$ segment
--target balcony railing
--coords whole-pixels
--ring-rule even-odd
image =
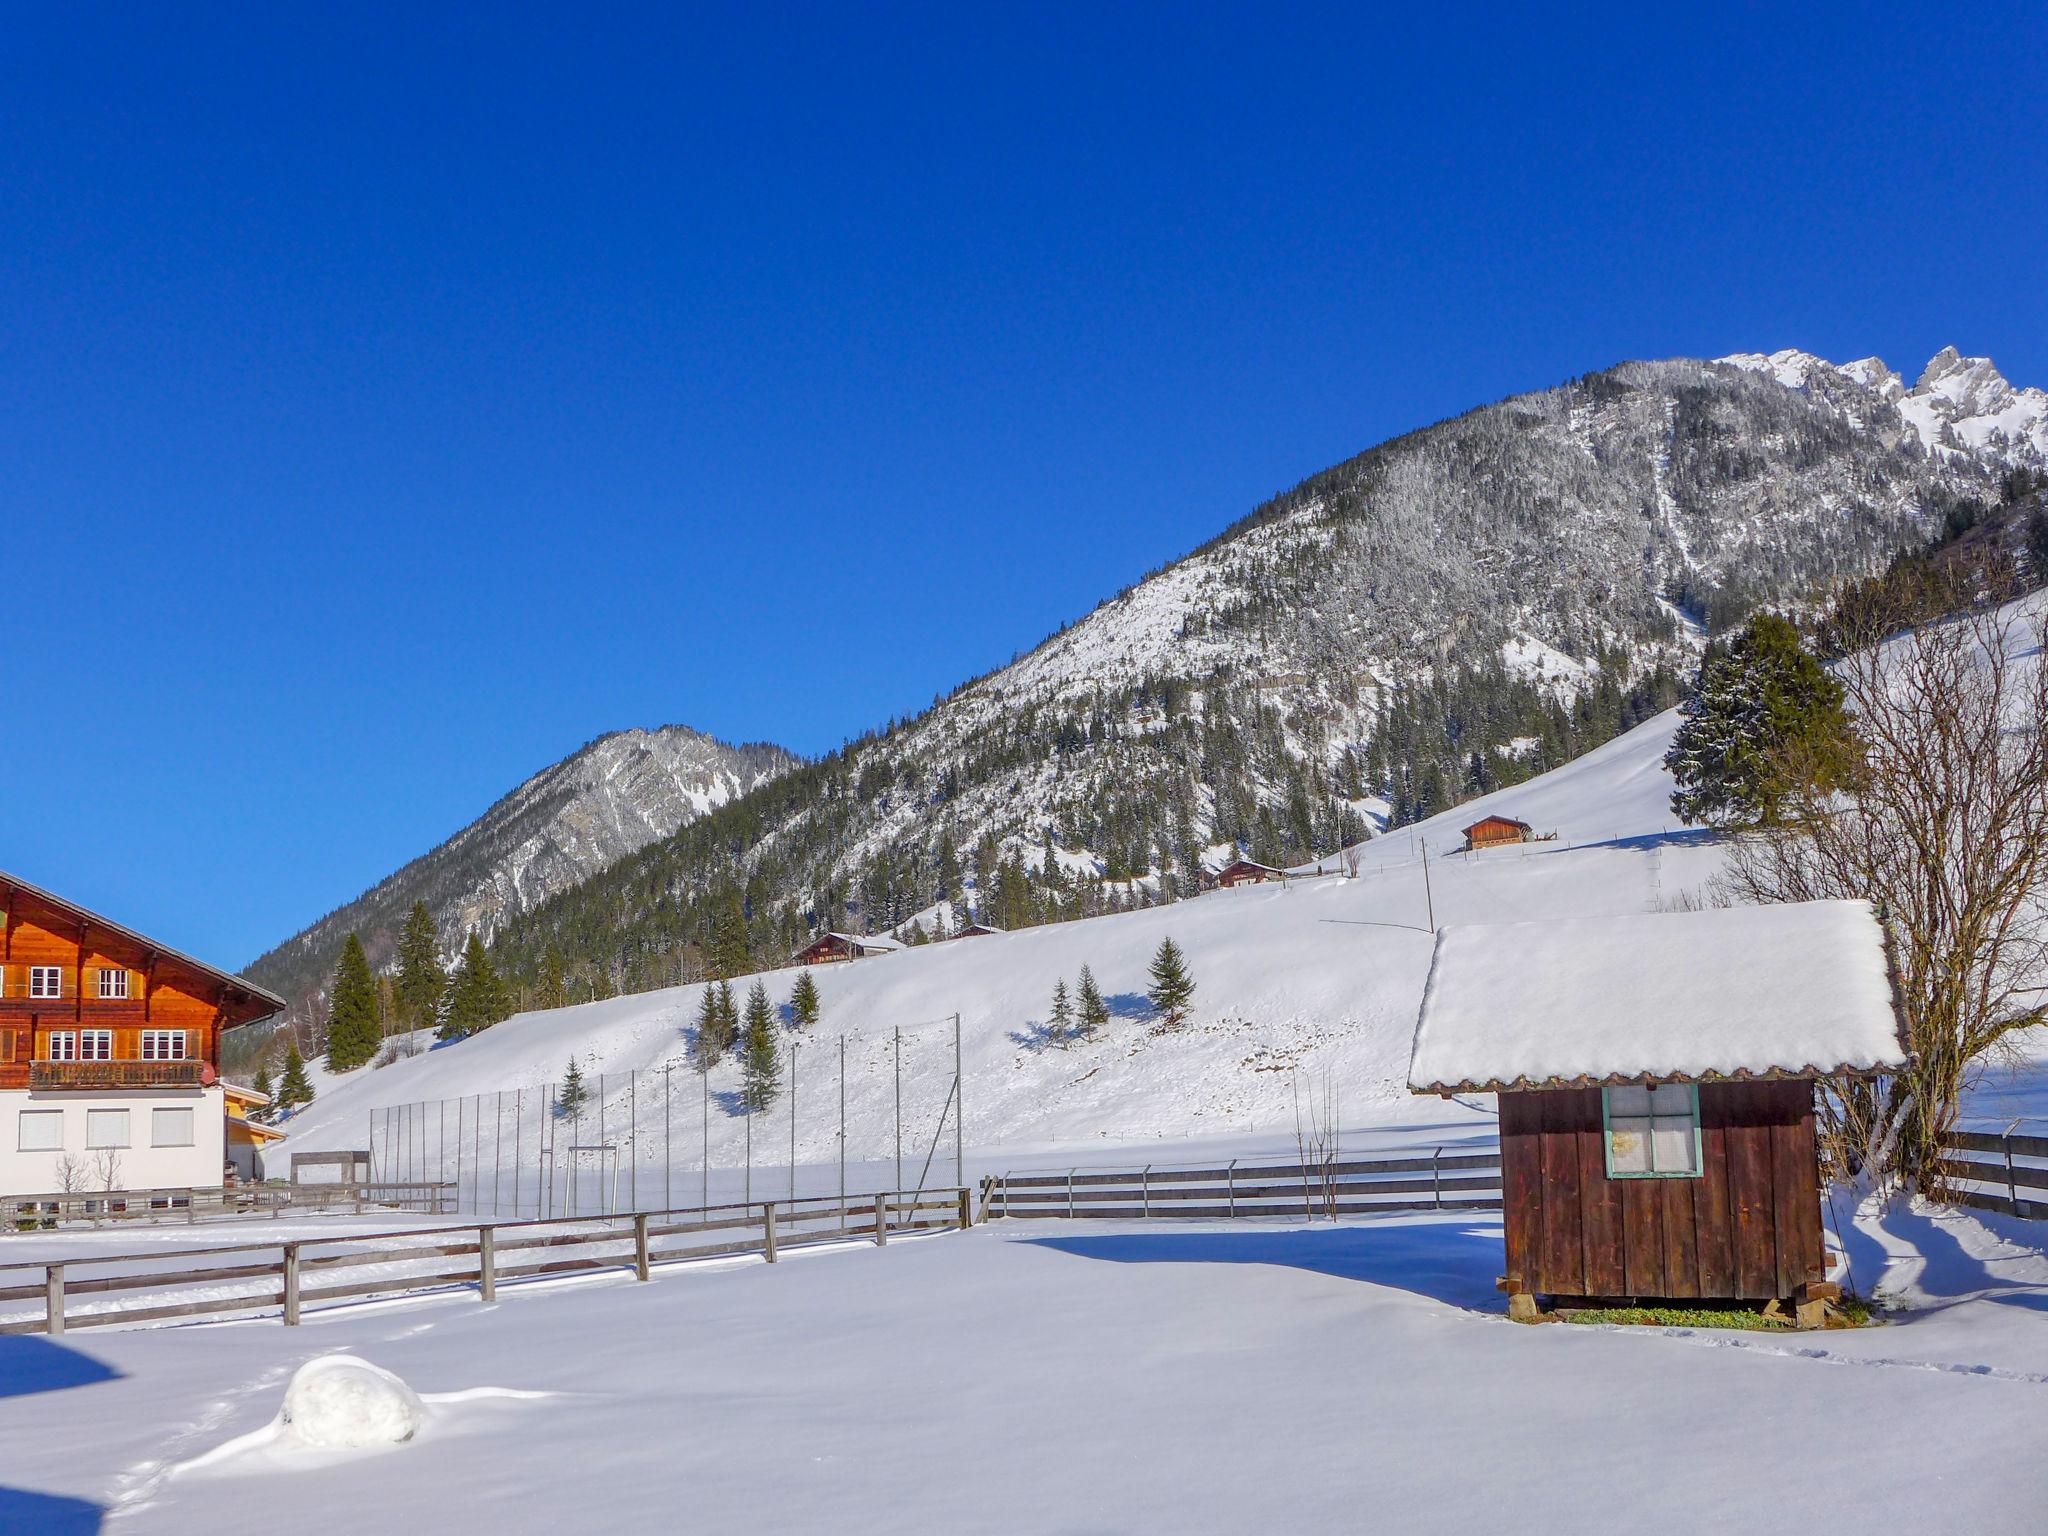
[[[203,1063],[197,1059],[158,1061],[37,1061],[30,1063],[30,1089],[71,1089],[104,1090],[202,1086]]]

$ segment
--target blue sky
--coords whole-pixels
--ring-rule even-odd
[[[1944,343],[1991,355],[2017,383],[2048,383],[2041,8],[1749,10],[1678,24],[1639,6],[1562,21],[1540,11],[1321,9],[853,7],[379,9],[367,6],[17,11],[0,64],[0,496],[8,537],[0,864],[209,957],[237,965],[450,833],[523,777],[609,729],[674,721],[817,753],[988,668],[1300,478],[1398,431],[1627,358],[1801,346],[1838,359],[1877,352],[1910,374]]]

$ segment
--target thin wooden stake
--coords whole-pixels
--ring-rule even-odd
[[[635,1258],[634,1263],[636,1279],[643,1282],[651,1279],[651,1269],[649,1245],[649,1218],[647,1213],[637,1213],[634,1217]]]
[[[64,1273],[65,1267],[63,1263],[53,1263],[46,1266],[46,1333],[51,1336],[62,1336],[65,1331]]]
[[[295,1242],[283,1244],[283,1321],[286,1326],[297,1326],[300,1321],[300,1265],[299,1244]]]
[[[764,1245],[764,1260],[771,1264],[777,1262],[777,1226],[775,1201],[763,1203]]]
[[[494,1302],[496,1293],[495,1256],[495,1228],[483,1225],[479,1230],[479,1287],[481,1300],[487,1303]]]

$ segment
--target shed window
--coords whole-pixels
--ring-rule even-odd
[[[1701,1172],[1698,1096],[1694,1084],[1674,1083],[1649,1087],[1632,1085],[1603,1089],[1607,1172],[1610,1177],[1699,1177]]]

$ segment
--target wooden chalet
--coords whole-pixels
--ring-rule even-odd
[[[947,941],[962,938],[994,935],[1007,931],[997,926],[978,922],[968,924],[946,936]]]
[[[1231,888],[1238,885],[1263,883],[1275,880],[1285,881],[1286,875],[1284,870],[1247,859],[1238,859],[1215,873],[1213,884],[1219,888]]]
[[[270,1016],[285,1007],[284,999],[240,977],[186,955],[52,892],[0,872],[0,1194],[56,1192],[67,1168],[90,1162],[96,1188],[113,1175],[121,1188],[216,1187],[223,1181],[225,1110],[218,1074],[220,1039],[226,1030]]]
[[[1886,1073],[1906,1060],[1882,929],[1866,902],[1818,903],[1446,928],[1440,931],[1411,1059],[1410,1090],[1438,1094],[1495,1092],[1500,1110],[1506,1264],[1501,1282],[1514,1317],[1534,1318],[1540,1299],[1784,1301],[1811,1327],[1837,1292],[1826,1276],[1814,1099],[1816,1078]]]
[[[807,966],[847,961],[873,955],[893,952],[903,946],[892,940],[827,931],[792,957],[792,965]]]
[[[1464,828],[1466,851],[1474,851],[1490,847],[1529,842],[1535,839],[1534,829],[1527,823],[1516,819],[1498,815],[1489,815]]]

